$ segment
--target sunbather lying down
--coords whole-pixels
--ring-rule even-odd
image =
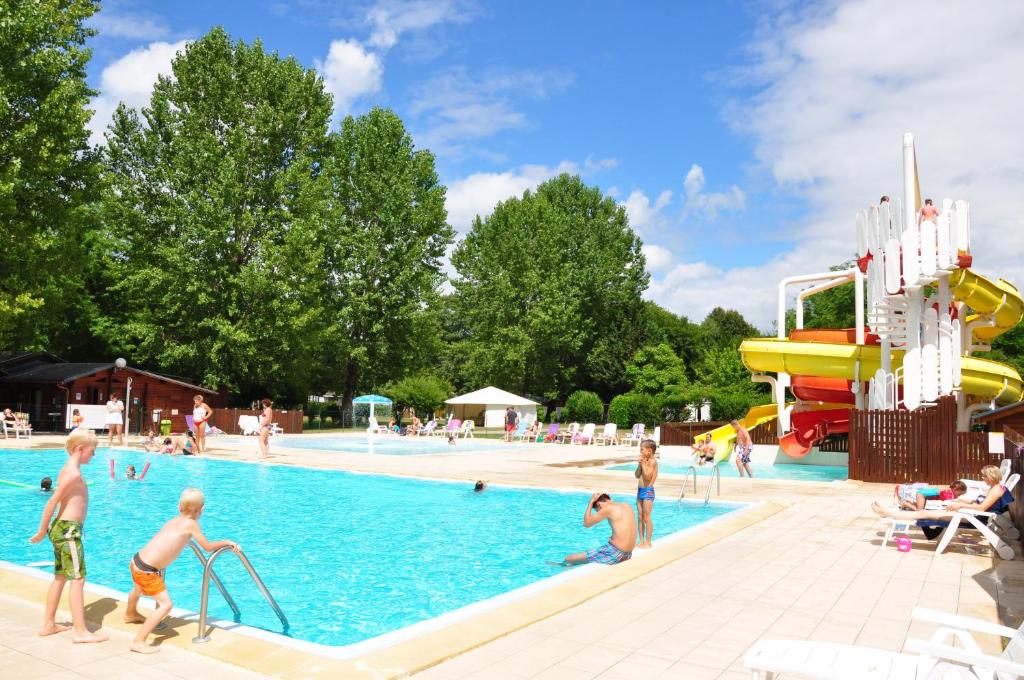
[[[1001,484],[1002,476],[1000,469],[995,466],[986,466],[981,469],[981,479],[990,486],[987,492],[972,501],[954,501],[947,503],[943,509],[935,510],[906,510],[886,508],[876,502],[872,502],[872,510],[881,517],[910,520],[930,519],[937,520],[946,520],[952,517],[955,511],[964,508],[980,511],[989,511],[1000,512],[1014,500],[1007,489]]]

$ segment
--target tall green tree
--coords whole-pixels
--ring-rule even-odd
[[[0,348],[47,349],[63,354],[88,342],[88,331],[83,327],[91,306],[84,285],[88,246],[96,223],[88,202],[96,188],[97,166],[95,155],[89,150],[87,124],[92,114],[86,106],[92,93],[85,80],[90,51],[83,45],[92,32],[83,22],[95,13],[99,4],[91,0],[4,0],[0,6]]]
[[[676,355],[671,346],[665,343],[654,345],[647,345],[638,349],[626,367],[625,377],[634,392],[652,395],[658,395],[668,390],[684,386],[688,381],[684,362]]]
[[[316,366],[309,358],[324,332],[314,284],[322,275],[325,245],[320,241],[323,195],[318,183],[332,103],[315,71],[263,49],[262,43],[235,42],[217,27],[174,58],[171,76],[158,79],[149,106],[140,113],[119,106],[110,128],[105,178],[110,187],[102,214],[109,229],[106,293],[99,333],[134,362],[194,378],[211,387],[225,385],[244,398],[269,393],[294,401],[304,399]]]
[[[693,377],[692,371],[698,360],[703,347],[700,325],[691,322],[687,317],[675,314],[651,301],[643,301],[643,311],[645,320],[644,345],[667,343],[677,356],[682,359],[691,377]]]
[[[577,388],[592,389],[606,400],[625,387],[624,369],[643,336],[641,294],[649,280],[637,235],[630,229],[624,209],[596,188],[586,186],[578,176],[561,175],[497,206],[490,216],[475,219],[468,236],[456,247],[452,261],[457,272],[453,304],[463,324],[455,346],[463,358],[468,382],[478,387],[490,383],[505,388],[558,400]]]
[[[701,324],[701,333],[706,346],[725,347],[736,348],[744,338],[763,335],[737,311],[716,307],[708,315]]]
[[[327,196],[323,240],[326,276],[321,300],[331,327],[320,365],[331,366],[344,404],[349,404],[357,389],[378,385],[397,377],[431,365],[438,353],[440,326],[437,316],[428,311],[444,278],[440,261],[452,239],[444,202],[445,188],[438,181],[433,153],[416,149],[399,116],[388,110],[376,108],[361,117],[347,117],[329,141],[323,171]]]

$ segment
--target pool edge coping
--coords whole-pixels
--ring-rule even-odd
[[[191,635],[177,631],[195,625],[195,621],[176,616],[167,624],[176,634],[164,638],[161,642],[257,672],[284,678],[332,677],[338,674],[396,678],[423,670],[574,607],[643,576],[736,532],[762,521],[788,506],[777,502],[762,502],[748,505],[692,529],[679,532],[681,536],[636,559],[611,567],[597,567],[575,578],[522,596],[512,601],[365,654],[342,659],[323,656],[301,645],[287,645],[287,638],[271,633],[258,636],[218,627],[210,643],[199,645],[191,644]],[[0,565],[0,592],[39,604],[44,599],[48,580]],[[124,610],[118,591],[101,586],[87,584],[86,607],[105,600],[113,600],[116,605],[97,623],[131,633],[136,628],[121,621]]]

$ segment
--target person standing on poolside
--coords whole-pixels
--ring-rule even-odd
[[[90,632],[86,626],[84,603],[84,589],[86,569],[83,541],[83,529],[88,510],[89,492],[81,471],[81,466],[89,463],[93,458],[98,442],[94,432],[80,428],[71,432],[66,441],[65,447],[68,457],[57,479],[56,489],[44,507],[38,531],[28,540],[35,545],[48,536],[53,546],[54,562],[54,577],[47,592],[43,623],[38,636],[45,636],[68,630],[67,626],[54,622],[65,584],[70,580],[69,597],[74,643],[94,643],[108,640],[106,634]]]
[[[632,509],[628,504],[612,501],[607,493],[598,493],[592,495],[589,500],[583,518],[583,526],[588,528],[607,520],[612,530],[612,535],[606,544],[597,548],[569,555],[564,560],[563,564],[578,564],[592,562],[607,564],[616,564],[630,559],[636,546],[637,532],[636,522]]]
[[[505,416],[505,430],[504,441],[508,442],[512,441],[513,435],[517,425],[518,415],[512,406],[510,406],[506,409]]]
[[[653,440],[648,439],[641,442],[639,459],[635,473],[638,483],[636,502],[638,517],[638,527],[639,541],[635,547],[642,548],[652,548],[653,522],[651,518],[655,493],[654,485],[658,475],[658,463],[655,457],[657,445]]]
[[[272,427],[273,415],[272,402],[269,398],[265,398],[261,401],[262,409],[260,419],[259,442],[260,453],[259,460],[265,460],[269,458],[269,439]]]
[[[205,453],[206,437],[206,424],[213,413],[213,409],[205,403],[202,396],[196,395],[194,399],[193,419],[195,431],[196,455],[201,455]]]
[[[108,428],[108,446],[112,446],[114,436],[118,436],[118,444],[124,446],[123,427],[123,422],[124,404],[119,399],[117,394],[113,393],[106,404],[107,414],[105,422]]]
[[[736,432],[735,453],[735,460],[739,475],[742,478],[745,472],[748,477],[752,478],[752,473],[750,467],[750,457],[752,452],[753,446],[752,440],[749,433],[746,428],[742,426],[738,420],[734,419],[729,423]]]

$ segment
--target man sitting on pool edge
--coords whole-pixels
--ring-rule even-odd
[[[637,527],[634,514],[629,504],[612,501],[607,493],[595,493],[589,499],[583,520],[583,526],[589,528],[607,519],[613,533],[608,542],[603,546],[583,552],[569,555],[564,560],[564,564],[578,564],[592,562],[604,564],[616,564],[630,559],[636,544]]]

